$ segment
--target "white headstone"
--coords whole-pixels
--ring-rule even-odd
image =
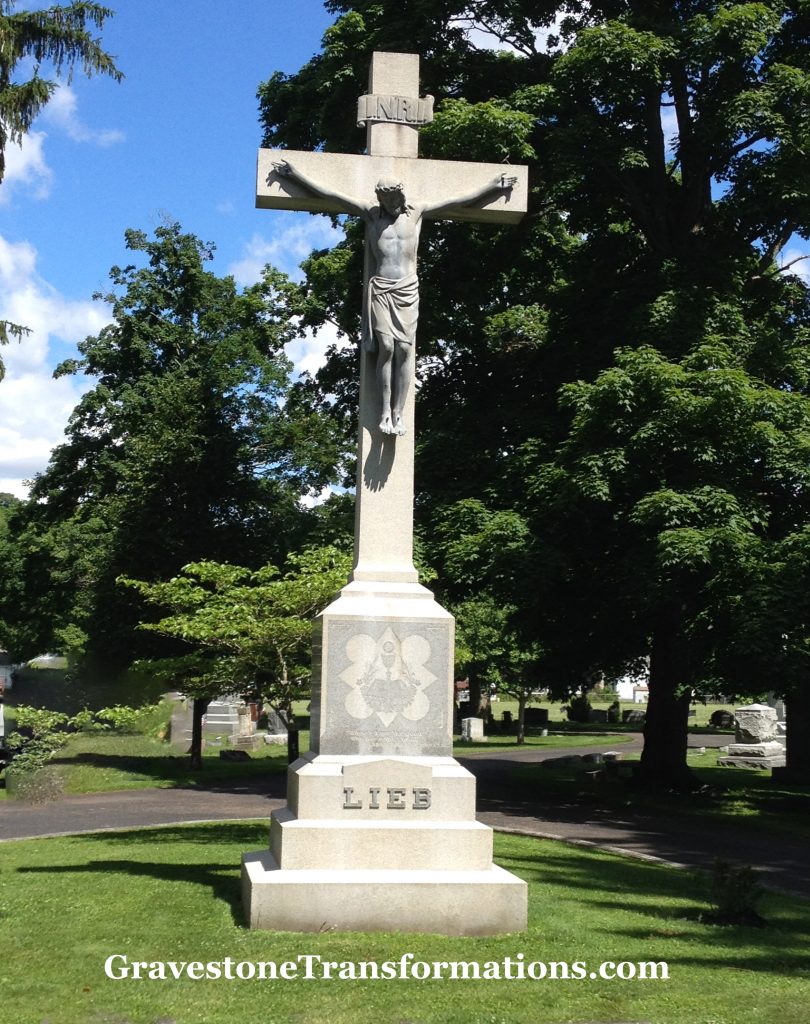
[[[461,720],[461,737],[463,741],[478,742],[482,742],[485,740],[484,731],[484,723],[482,719],[474,717],[472,718],[465,718]]]

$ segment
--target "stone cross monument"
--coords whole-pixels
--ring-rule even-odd
[[[359,98],[358,120],[367,124],[367,155],[260,150],[256,201],[258,207],[356,214],[367,224],[361,368],[354,568],[349,583],[320,616],[315,631],[310,751],[289,768],[287,809],[272,814],[269,849],[243,857],[243,897],[251,928],[314,932],[322,929],[423,931],[450,934],[489,934],[520,930],[526,926],[526,883],[492,864],[492,831],[475,820],[475,779],[452,758],[454,620],[419,582],[413,562],[414,370],[418,302],[417,248],[423,218],[516,222],[526,211],[527,168],[418,159],[418,126],[432,117],[432,97],[419,98],[419,57],[413,54],[373,53],[368,95]]]

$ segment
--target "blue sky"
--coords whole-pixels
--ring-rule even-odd
[[[255,90],[274,71],[294,72],[319,49],[322,33],[332,20],[318,0],[108,0],[115,13],[101,32],[104,45],[126,77],[122,83],[79,75],[61,87],[21,147],[7,150],[8,174],[0,189],[0,316],[31,326],[33,335],[2,350],[8,373],[0,388],[0,489],[26,495],[22,481],[44,468],[86,381],[70,378],[51,380],[53,368],[85,335],[97,333],[108,317],[104,305],[90,301],[93,292],[107,289],[109,267],[128,261],[122,235],[129,226],[150,232],[168,218],[216,245],[215,271],[234,274],[242,285],[255,280],[266,261],[292,273],[313,246],[327,245],[335,237],[327,218],[254,209],[256,151],[260,141]],[[313,366],[329,337],[303,340],[292,354],[300,366]]]
[[[242,286],[256,280],[268,261],[292,274],[310,250],[338,240],[327,218],[254,208],[255,160],[260,139],[256,87],[276,70],[294,74],[320,47],[321,36],[332,20],[318,0],[106,0],[116,13],[103,28],[103,42],[126,77],[122,83],[79,75],[61,87],[20,147],[7,149],[7,175],[0,187],[0,317],[30,326],[32,335],[3,349],[8,374],[0,386],[0,490],[26,496],[24,481],[46,467],[51,448],[60,442],[70,414],[87,382],[87,378],[52,378],[53,369],[87,335],[96,334],[108,319],[107,307],[90,299],[94,292],[107,290],[109,267],[129,261],[122,235],[128,226],[150,232],[165,220],[175,221],[217,247],[214,270],[233,274]],[[315,369],[335,333],[326,330],[291,345],[289,353],[298,368]],[[794,238],[780,257],[785,263],[807,251],[807,243]],[[472,29],[471,37],[480,46],[494,46],[492,39]],[[665,131],[672,132],[672,111],[662,110]],[[47,0],[27,0],[16,7],[44,7]],[[810,279],[809,259],[793,271]]]

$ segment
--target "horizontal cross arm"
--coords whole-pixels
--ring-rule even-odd
[[[513,165],[298,151],[260,149],[258,160],[256,206],[260,208],[294,210],[337,214],[349,212],[347,206],[313,194],[275,169],[274,164],[287,160],[310,179],[363,203],[375,203],[375,186],[381,177],[394,178],[402,182],[407,203],[442,207],[436,214],[436,218],[478,222],[517,223],[526,212],[528,177],[528,169],[521,165]],[[473,193],[503,174],[518,179],[511,191],[486,197],[475,205],[444,205],[455,198]]]

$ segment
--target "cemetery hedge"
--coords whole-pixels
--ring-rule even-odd
[[[110,1022],[125,1024],[260,1021],[270,1024],[558,1024],[562,1021],[649,1020],[664,1024],[804,1024],[810,992],[806,942],[810,926],[810,904],[768,892],[760,907],[768,928],[710,925],[699,921],[706,906],[701,885],[690,874],[665,867],[524,837],[496,836],[496,861],[530,881],[530,924],[526,933],[504,937],[454,939],[441,937],[326,933],[306,936],[246,930],[241,915],[237,864],[241,852],[266,845],[266,826],[252,823],[219,823],[3,844],[0,885],[3,1003],[19,1024]],[[397,959],[407,951],[424,960],[493,960],[523,952],[529,961],[668,961],[669,981],[322,981],[110,981],[103,974],[104,958],[116,952],[140,960],[285,960],[305,952],[333,960]]]

